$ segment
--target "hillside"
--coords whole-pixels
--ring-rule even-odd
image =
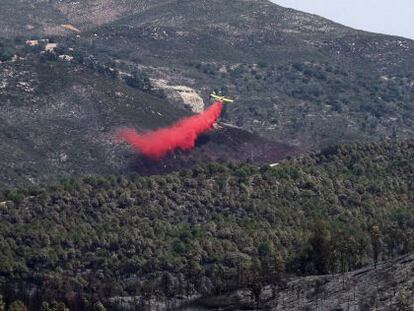
[[[0,35],[11,38],[0,42],[1,79],[0,85],[3,137],[0,155],[3,165],[0,184],[7,185],[27,183],[70,174],[108,174],[124,172],[135,165],[139,172],[160,173],[203,161],[224,159],[260,163],[275,163],[285,156],[308,150],[316,150],[339,143],[373,141],[386,137],[411,138],[414,130],[414,107],[413,42],[407,39],[357,31],[316,16],[280,7],[264,0],[146,1],[125,0],[121,1],[75,1],[7,0],[0,3]],[[189,113],[189,107],[199,110],[209,104],[205,100],[212,89],[220,90],[236,99],[236,103],[226,107],[220,121],[248,131],[242,135],[234,128],[218,131],[207,140],[211,149],[198,150],[195,154],[174,155],[161,164],[144,163],[132,153],[111,141],[113,129],[117,126],[130,126],[145,130],[168,124]],[[56,43],[57,47],[51,55],[41,54],[44,42]],[[44,38],[38,46],[25,47],[25,39]],[[72,24],[82,31],[78,34],[62,29],[62,23]],[[253,136],[260,144],[254,147]]]
[[[225,117],[229,122],[250,130],[256,130],[268,137],[308,148],[317,149],[333,143],[376,139],[386,136],[411,137],[413,133],[413,70],[414,42],[407,39],[357,31],[319,17],[283,8],[266,1],[210,1],[171,1],[122,18],[84,33],[77,41],[80,47],[99,57],[109,57],[121,62],[120,66],[137,66],[146,71],[153,79],[163,79],[172,85],[181,84],[194,88],[205,96],[212,89],[220,89],[237,99],[237,104],[229,107]]]
[[[10,37],[19,36],[23,36],[66,35],[71,33],[60,26],[64,24],[73,24],[82,31],[113,21],[123,16],[134,12],[138,13],[151,6],[166,1],[154,0],[139,1],[131,0],[124,0],[120,1],[114,0],[88,0],[84,1],[62,0],[3,0],[0,5],[0,36]]]
[[[116,127],[123,126],[135,126],[142,130],[166,125],[189,113],[181,109],[172,107],[164,100],[131,87],[83,65],[47,58],[53,56],[30,51],[14,61],[10,61],[0,64],[0,94],[1,98],[0,113],[0,130],[1,183],[10,185],[24,183],[58,175],[73,175],[93,173],[109,173],[121,170],[125,155],[119,152],[113,138]]]
[[[319,154],[309,155],[285,161],[275,168],[214,163],[163,176],[122,176],[67,179],[53,186],[41,186],[4,192],[0,211],[2,220],[0,224],[0,279],[3,295],[9,302],[19,298],[34,306],[44,300],[62,300],[73,309],[78,309],[99,300],[108,305],[124,302],[147,306],[153,298],[158,302],[181,297],[181,301],[202,296],[222,294],[240,288],[246,288],[259,299],[266,285],[283,286],[289,275],[306,275],[348,272],[379,261],[414,251],[413,176],[414,144],[412,140],[343,146],[329,149]]]
[[[414,203],[414,40],[359,31],[313,15],[281,7],[264,0],[0,0],[0,310],[39,310],[48,311],[83,310],[162,310],[184,308],[309,310],[326,307],[335,310],[411,310],[413,302]],[[150,161],[114,137],[117,129],[129,126],[143,132],[166,126],[207,107],[212,89],[235,99],[235,103],[226,105],[217,125],[197,140],[195,150],[172,152],[160,161]]]
[[[381,310],[388,311],[411,310],[414,305],[414,293],[413,289],[414,273],[414,255],[410,254],[351,272],[334,275],[295,277],[289,278],[282,287],[277,288],[276,295],[273,287],[266,287],[260,297],[260,304],[262,308],[267,309],[292,311],[297,310],[343,310]],[[220,310],[253,310],[256,306],[256,302],[250,298],[249,292],[245,290],[240,290],[225,295],[210,297],[193,302],[184,310]]]
[[[218,129],[202,138],[198,145],[203,147],[195,153],[175,153],[167,163],[156,163],[137,158],[136,153],[114,139],[116,129],[122,127],[132,127],[142,131],[164,127],[191,113],[181,105],[171,103],[159,92],[151,89],[151,84],[145,74],[137,71],[122,74],[105,63],[101,63],[78,53],[61,48],[55,52],[43,52],[47,43],[40,42],[37,46],[29,47],[20,41],[7,40],[2,43],[4,60],[0,65],[0,155],[0,187],[35,183],[52,178],[93,174],[111,174],[123,172],[136,171],[144,174],[165,172],[190,166],[203,161],[223,159],[227,161],[251,161],[257,163],[272,163],[297,152],[295,148],[262,138],[255,134],[238,129],[226,128]],[[76,57],[70,61],[58,57],[59,55],[67,58]]]

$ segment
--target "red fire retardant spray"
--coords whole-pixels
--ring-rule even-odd
[[[131,145],[135,149],[139,151],[145,157],[155,160],[159,160],[169,153],[177,149],[184,150],[190,150],[194,148],[197,138],[202,134],[211,130],[221,113],[223,107],[222,103],[218,101],[213,104],[203,112],[199,114],[185,118],[172,125],[172,126],[141,134],[137,133],[135,129],[122,129],[117,131],[117,137]]]

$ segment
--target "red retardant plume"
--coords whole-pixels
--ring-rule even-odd
[[[199,135],[208,131],[212,128],[214,124],[217,120],[221,113],[223,106],[221,102],[216,102],[203,112],[197,115],[185,118],[181,120],[169,127],[141,134],[137,133],[134,129],[122,129],[117,132],[117,136],[128,143],[146,157],[156,160],[159,160],[168,153],[177,149],[186,150],[194,149],[195,142]]]

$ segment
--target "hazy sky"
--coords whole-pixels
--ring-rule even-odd
[[[316,14],[354,28],[375,32],[396,35],[414,39],[414,0],[270,0],[282,6]]]

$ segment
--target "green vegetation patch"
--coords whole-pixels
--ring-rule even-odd
[[[0,279],[5,288],[19,283],[36,284],[39,293],[54,289],[55,298],[64,298],[67,289],[62,284],[76,289],[76,297],[99,297],[103,300],[115,296],[153,295],[162,296],[218,293],[255,284],[282,282],[286,273],[304,274],[344,272],[372,262],[412,251],[414,234],[413,141],[388,142],[363,145],[338,146],[315,155],[308,155],[286,161],[274,168],[211,163],[190,170],[163,176],[142,177],[138,176],[90,177],[82,179],[67,179],[54,186],[6,191],[3,195],[7,203],[1,206],[0,241]]]

